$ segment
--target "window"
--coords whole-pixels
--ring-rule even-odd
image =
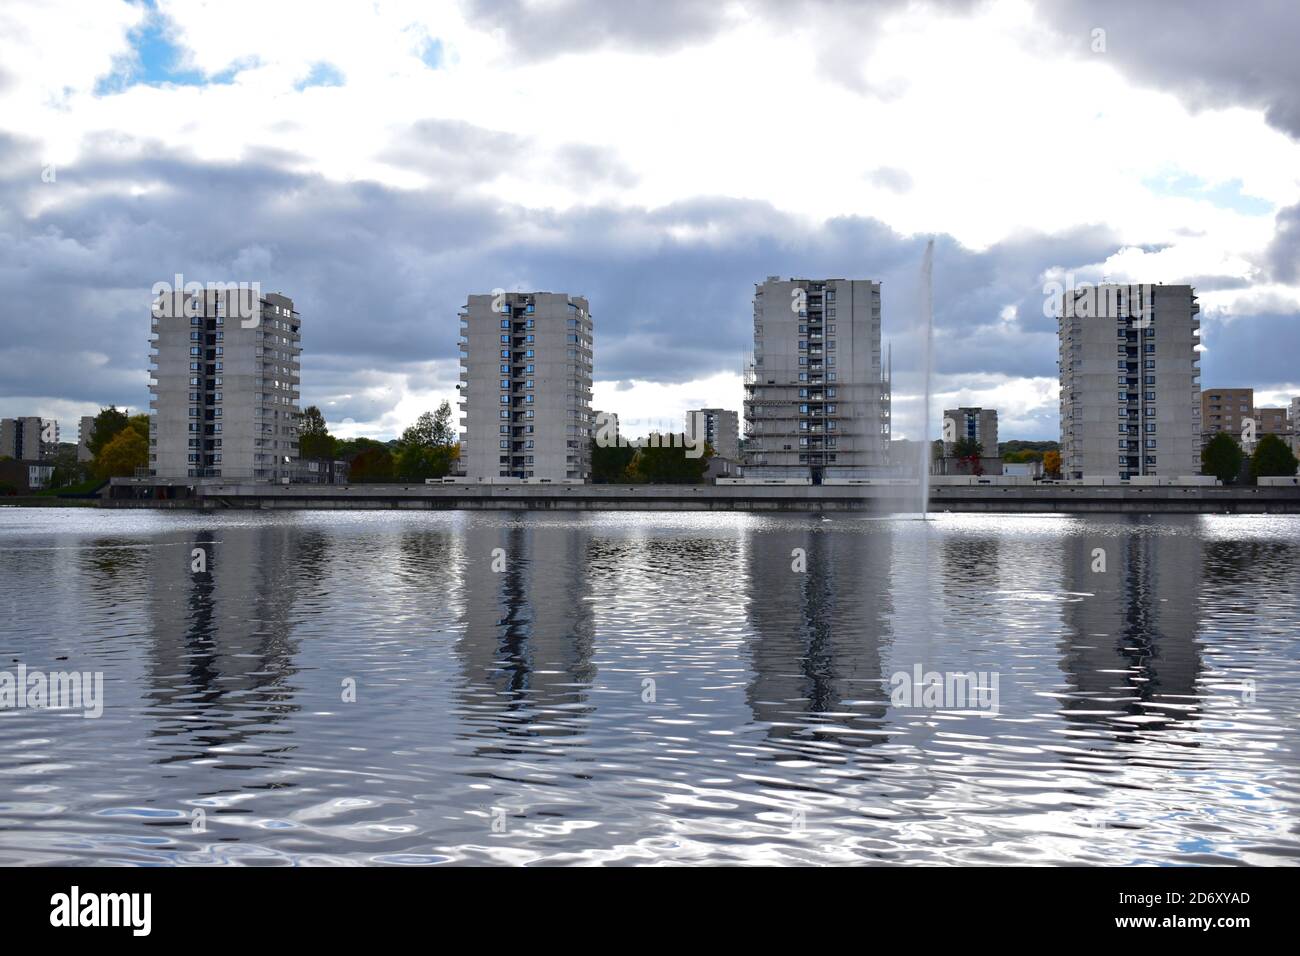
[[[504,334],[500,336],[500,340],[501,344],[509,344],[509,336]]]

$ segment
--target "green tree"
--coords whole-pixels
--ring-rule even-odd
[[[433,431],[433,445],[448,447],[458,445],[458,436],[456,428],[452,421],[453,412],[449,401],[443,400],[434,416]]]
[[[85,481],[88,476],[88,470],[85,464],[79,461],[77,455],[77,445],[61,443],[53,459],[54,467],[49,484],[50,488],[59,488]]]
[[[596,482],[621,482],[629,480],[628,470],[638,450],[630,446],[611,445],[604,447],[599,446],[593,437],[591,444],[592,466],[592,480]]]
[[[1234,437],[1225,432],[1219,432],[1207,442],[1201,453],[1202,473],[1213,475],[1226,485],[1235,481],[1240,473],[1243,457],[1242,449]]]
[[[421,482],[429,478],[441,478],[448,475],[456,458],[458,446],[404,444],[394,459],[394,468],[396,476],[402,481]]]
[[[299,453],[301,459],[331,459],[335,457],[337,440],[329,434],[325,419],[317,406],[307,406],[300,420]]]
[[[94,471],[97,477],[106,479],[113,477],[132,477],[138,468],[146,467],[148,463],[148,447],[147,430],[143,436],[137,427],[127,427],[120,430],[108,444],[102,448],[94,463]]]
[[[699,483],[702,479],[714,450],[706,444],[702,456],[695,458],[687,457],[684,435],[651,435],[651,443],[637,450],[627,470],[628,480],[636,482],[663,483]],[[679,441],[678,447],[670,447],[670,439]]]
[[[121,430],[127,426],[129,419],[125,411],[119,411],[114,405],[100,411],[95,419],[87,445],[93,457],[97,458],[102,450]]]
[[[1300,463],[1283,440],[1272,433],[1263,435],[1257,443],[1250,460],[1250,467],[1252,478],[1257,479],[1261,477],[1279,476],[1290,477],[1296,475],[1297,467]]]

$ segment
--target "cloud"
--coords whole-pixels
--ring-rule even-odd
[[[904,169],[892,167],[879,167],[868,173],[868,179],[872,184],[895,193],[903,194],[911,191],[914,184],[911,175]]]
[[[1275,281],[1293,283],[1300,279],[1300,204],[1279,211],[1276,218],[1277,230],[1268,251],[1268,257],[1272,275]]]
[[[1038,0],[1039,15],[1067,41],[1067,51],[1113,64],[1139,82],[1174,92],[1194,108],[1217,108],[1234,105],[1263,109],[1269,124],[1300,139],[1300,58],[1295,51],[1300,32],[1300,6],[1288,0],[1240,0],[1231,4],[1212,0],[1182,0],[1175,6],[1119,0]],[[1094,30],[1104,30],[1105,52],[1094,52]]]

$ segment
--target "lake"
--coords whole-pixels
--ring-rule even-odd
[[[0,711],[0,863],[17,864],[1294,864],[1300,853],[1300,640],[1300,517],[935,515],[932,520],[851,516],[666,513],[162,512],[0,508],[0,672],[101,675],[99,710],[10,705]]]

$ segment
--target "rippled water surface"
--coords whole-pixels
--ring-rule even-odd
[[[1296,863],[1300,801],[1300,519],[1289,517],[940,516],[932,521],[804,515],[299,513],[226,515],[0,509],[0,669],[102,671],[105,703],[98,720],[60,710],[0,709],[0,863],[246,864],[327,863]],[[987,697],[905,707],[917,665],[925,672],[976,672]],[[204,549],[207,571],[192,571],[193,549]]]

